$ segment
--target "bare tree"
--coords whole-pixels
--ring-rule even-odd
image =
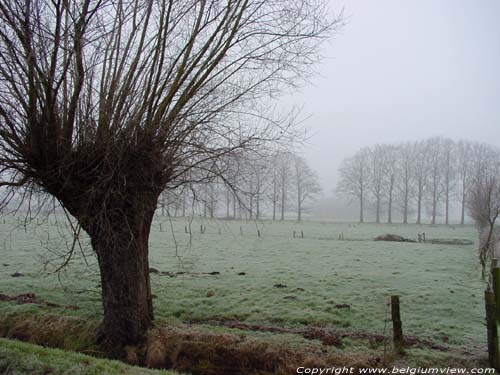
[[[255,219],[260,221],[262,214],[262,209],[263,197],[265,196],[268,186],[267,182],[270,176],[269,162],[269,158],[265,157],[259,156],[253,165],[254,188],[252,193],[255,201]]]
[[[480,261],[483,271],[483,276],[486,272],[486,264],[488,257],[491,257],[493,245],[493,239],[496,222],[500,214],[500,155],[497,153],[488,160],[483,160],[483,169],[481,175],[475,179],[470,190],[468,204],[469,214],[475,223],[480,235],[480,244],[479,253]]]
[[[287,207],[288,201],[288,197],[290,190],[290,181],[292,177],[292,168],[291,170],[292,154],[288,151],[282,151],[278,153],[277,162],[277,170],[279,195],[280,205],[280,220],[283,221],[285,220],[285,214]]]
[[[298,83],[317,59],[319,45],[340,20],[329,20],[322,0],[283,1],[273,0],[126,1],[92,0],[67,1],[13,0],[0,3],[0,160],[2,176],[1,186],[37,185],[56,198],[89,235],[98,259],[102,284],[104,315],[99,338],[120,356],[124,345],[138,343],[152,323],[153,315],[148,259],[148,239],[154,212],[161,191],[183,185],[185,174],[240,147],[256,147],[264,141],[282,137],[289,123],[269,122],[258,108],[259,99],[278,94],[283,85]]]
[[[344,159],[338,172],[339,174],[339,179],[336,190],[339,193],[358,200],[360,213],[359,214],[359,222],[364,223],[364,205],[366,196],[367,188],[368,170],[367,172],[368,155],[369,151],[367,148],[363,148],[352,157]]]
[[[460,224],[464,226],[465,220],[465,214],[468,196],[473,180],[474,173],[472,169],[473,165],[471,156],[472,152],[472,143],[465,141],[459,141],[456,147],[456,166],[460,189],[458,198],[461,206]]]
[[[370,149],[368,154],[369,158],[367,172],[368,170],[368,187],[375,200],[375,217],[376,223],[380,223],[381,206],[383,197],[384,197],[386,189],[386,182],[387,170],[386,155],[387,157],[386,148],[384,145],[376,145]]]
[[[397,160],[397,165],[398,177],[396,181],[398,200],[400,201],[403,217],[403,223],[408,225],[408,217],[410,210],[410,201],[415,193],[412,185],[413,177],[413,163],[414,147],[411,143],[407,142],[396,147],[398,155]]]
[[[302,215],[305,209],[307,209],[304,204],[313,200],[321,191],[321,187],[319,183],[317,174],[311,169],[304,158],[298,155],[293,155],[293,168],[296,191],[295,190],[297,201],[297,219],[300,223],[302,219]]]
[[[413,169],[413,179],[416,185],[417,214],[416,224],[421,224],[422,216],[422,207],[424,196],[425,190],[427,186],[428,178],[427,160],[425,142],[419,142],[414,144],[414,151],[413,158],[414,156]]]
[[[262,197],[267,186],[266,184],[269,172],[269,155],[255,152],[242,152],[238,153],[237,163],[238,167],[236,175],[232,176],[232,182],[228,189],[232,190],[233,195],[250,219],[259,219],[262,213],[261,211]]]
[[[450,139],[443,139],[442,148],[443,165],[444,189],[445,211],[445,224],[449,226],[450,205],[450,201],[455,189],[456,176],[457,170],[457,165],[456,161],[457,151],[456,145],[454,141]]]
[[[270,186],[268,190],[267,198],[272,206],[272,221],[276,220],[277,215],[277,208],[279,200],[280,191],[279,186],[279,177],[278,168],[279,154],[274,154],[270,159],[270,163],[269,167],[271,170],[271,175],[269,181]]]
[[[424,147],[426,156],[428,183],[428,198],[431,208],[431,224],[436,224],[436,218],[438,214],[438,204],[441,202],[444,191],[444,175],[443,171],[446,171],[445,160],[445,156],[443,153],[444,142],[442,138],[438,137],[426,140]]]
[[[398,172],[398,155],[396,146],[389,145],[385,145],[384,147],[386,170],[385,176],[384,176],[386,188],[385,190],[387,201],[387,214],[388,212],[387,220],[388,224],[392,223],[393,205]]]

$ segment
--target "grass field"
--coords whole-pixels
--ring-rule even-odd
[[[176,219],[171,221],[160,217],[154,223],[150,241],[150,266],[159,272],[151,274],[156,319],[174,324],[185,322],[201,324],[207,327],[229,321],[289,327],[317,326],[339,329],[351,332],[390,333],[390,324],[385,327],[384,320],[390,318],[386,304],[390,295],[400,294],[404,332],[451,347],[466,356],[484,352],[486,343],[483,295],[484,285],[481,280],[475,245],[466,246],[420,243],[374,242],[373,237],[388,232],[415,239],[418,233],[426,232],[426,239],[466,239],[475,241],[476,235],[473,227],[356,224],[323,222],[250,222]],[[56,257],[71,245],[71,239],[60,218],[50,217],[46,220],[33,220],[25,226],[14,217],[0,219],[1,240],[0,249],[0,294],[15,295],[31,292],[43,300],[66,306],[73,305],[81,309],[58,309],[45,306],[19,305],[9,302],[0,302],[0,314],[27,310],[49,310],[54,313],[99,319],[101,315],[100,290],[95,257],[91,257],[86,238],[82,239],[88,267],[79,250],[66,268],[59,273],[52,273],[63,260]],[[185,233],[190,226],[192,235]],[[200,226],[207,227],[201,234]],[[23,276],[12,277],[17,272]],[[61,223],[53,226],[56,219]]]

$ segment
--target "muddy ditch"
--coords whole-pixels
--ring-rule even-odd
[[[346,332],[328,328],[313,327],[289,328],[270,325],[250,324],[236,321],[184,323],[178,326],[159,326],[149,331],[142,345],[135,347],[126,347],[121,359],[130,364],[159,369],[171,369],[181,372],[188,372],[194,375],[263,375],[296,373],[297,367],[337,367],[344,366],[357,368],[374,367],[384,367],[384,361],[388,366],[395,357],[389,351],[385,361],[382,354],[351,352],[347,350],[342,353],[329,351],[328,347],[342,348],[344,338],[366,340],[371,344],[382,345],[385,339],[390,349],[390,340],[383,336],[360,332]],[[96,344],[95,339],[98,322],[76,317],[57,315],[46,313],[12,313],[0,318],[0,336],[24,341],[44,346],[76,351],[100,357],[110,357],[109,352]],[[210,332],[208,327],[199,327],[200,323],[243,331],[269,332],[277,334],[297,334],[309,340],[318,340],[324,345],[306,346],[300,348],[292,347],[284,342],[272,342],[235,332],[223,333]],[[12,303],[32,303],[43,306],[69,308],[38,299],[32,292],[16,296],[7,296],[0,293],[0,300]],[[446,348],[416,337],[406,337],[407,347],[426,347],[446,352]]]
[[[178,326],[159,326],[149,331],[142,345],[135,347],[126,347],[120,359],[130,364],[159,369],[171,369],[196,375],[263,375],[295,373],[298,366],[315,367],[348,366],[356,368],[369,367],[382,367],[384,361],[381,355],[358,353],[340,353],[333,354],[320,346],[308,346],[301,348],[292,348],[286,343],[271,342],[235,333],[213,333],[204,328],[182,324]],[[98,345],[95,340],[99,322],[72,316],[63,316],[46,312],[41,313],[23,312],[13,312],[2,316],[0,320],[0,336],[49,347],[80,352],[103,358],[110,357],[110,352]],[[44,306],[52,306],[48,302],[39,300],[33,295],[29,293],[13,297],[2,295],[2,299],[6,303],[33,303]],[[322,340],[328,345],[335,345],[335,338],[329,339],[323,335]],[[318,335],[312,328],[308,333],[311,340]],[[249,328],[242,324],[233,323],[234,328]]]

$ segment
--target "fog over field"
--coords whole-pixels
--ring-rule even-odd
[[[331,0],[331,6],[338,11],[343,7],[347,25],[324,48],[325,60],[316,68],[320,73],[309,85],[288,99],[302,107],[303,125],[309,129],[310,139],[304,152],[307,159],[319,174],[325,196],[332,196],[337,179],[337,170],[343,158],[350,156],[362,147],[380,143],[395,143],[438,136],[484,142],[500,146],[500,76],[497,71],[500,64],[500,27],[497,16],[500,12],[500,2],[491,0],[472,1],[392,0],[350,0],[346,2]]]
[[[90,0],[62,1],[0,0],[0,374],[284,375],[289,374],[361,374],[500,373],[500,269],[500,0],[188,0],[156,1]]]

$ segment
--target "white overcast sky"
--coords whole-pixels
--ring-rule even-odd
[[[342,32],[334,36],[323,50],[325,59],[317,69],[321,75],[313,78],[310,83],[293,96],[293,102],[303,106],[302,116],[310,116],[303,125],[312,133],[305,155],[319,174],[326,195],[330,195],[335,184],[337,168],[341,160],[363,146],[440,136],[488,142],[500,146],[500,0],[331,0],[332,9],[338,11],[343,7],[347,23]]]

